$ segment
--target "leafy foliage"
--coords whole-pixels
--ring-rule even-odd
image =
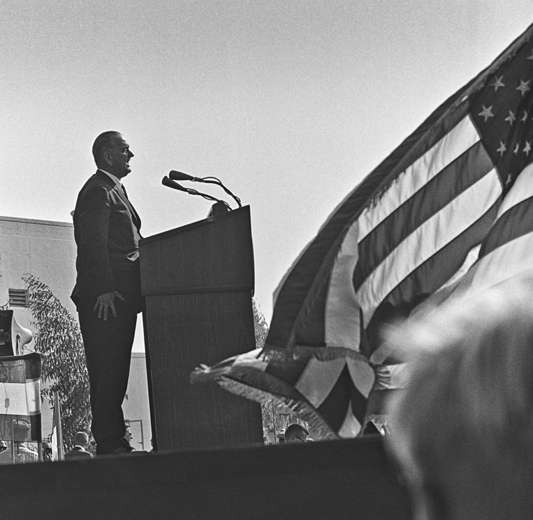
[[[264,346],[269,329],[268,324],[264,316],[259,309],[254,299],[252,300],[254,323],[255,333],[256,347],[261,348]]]
[[[44,384],[41,393],[53,407],[54,392],[58,392],[60,404],[64,443],[67,449],[72,447],[75,433],[81,430],[88,430],[90,418],[89,383],[81,334],[78,323],[45,283],[32,274],[25,274],[23,278],[28,291],[29,306],[37,329],[35,339],[35,350],[43,356],[42,376]]]
[[[273,400],[266,404],[261,404],[262,419],[263,425],[263,437],[266,444],[274,444],[280,442],[287,426],[291,423],[296,423],[303,424],[307,429],[307,425],[296,415],[292,411],[276,401]],[[269,326],[264,316],[259,309],[255,301],[256,300],[252,300],[255,331],[256,347],[263,348],[268,334]]]

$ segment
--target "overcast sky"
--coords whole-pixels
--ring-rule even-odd
[[[487,65],[533,21],[532,0],[362,0],[230,0],[174,1],[0,0],[1,97],[0,170],[2,191],[0,215],[51,220],[69,221],[79,187],[94,170],[90,149],[96,134],[109,129],[121,130],[136,155],[131,163],[133,171],[124,183],[142,218],[145,236],[205,218],[211,204],[161,186],[161,178],[171,169],[180,169],[198,176],[217,175],[251,207],[256,266],[256,297],[261,310],[270,320],[272,292],[288,267],[339,201],[440,103]]]

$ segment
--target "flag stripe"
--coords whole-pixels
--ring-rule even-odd
[[[39,381],[34,381],[25,383],[0,383],[0,415],[28,415],[40,413],[40,385]]]
[[[490,287],[511,277],[532,269],[533,267],[531,260],[533,257],[533,233],[528,233],[512,240],[495,249],[482,258],[473,266],[471,276],[471,286],[476,289],[482,289]]]
[[[498,218],[518,203],[533,196],[533,164],[530,164],[524,168],[504,198],[497,215]]]
[[[353,273],[358,259],[358,249],[357,245],[358,233],[357,225],[353,225],[345,235],[330,276],[328,292],[324,313],[325,329],[325,346],[335,346],[349,348],[357,351],[359,343],[358,338],[360,328],[359,319],[359,306],[356,300],[354,286],[352,282]]]
[[[392,213],[359,243],[359,261],[354,273],[354,285],[356,290],[379,264],[408,236],[420,225],[479,180],[493,169],[492,163],[482,143],[478,142],[448,165],[444,170],[434,177],[410,199]]]
[[[486,256],[499,247],[508,242],[533,231],[533,197],[516,205],[499,218],[490,232],[483,244],[480,254],[481,257]]]
[[[358,219],[359,227],[359,242],[376,227],[376,226],[400,207],[431,180],[450,164],[467,151],[480,139],[476,129],[472,123],[469,117],[465,117],[449,132],[445,135],[423,155],[396,177],[394,181],[384,194],[380,196],[378,204],[369,207],[362,212]]]
[[[509,192],[505,197],[498,213],[498,218],[483,243],[480,253],[480,257],[483,257],[504,243],[515,238],[533,231],[533,164],[529,164],[520,174]]]
[[[365,281],[356,293],[363,312],[363,319],[367,325],[374,311],[384,298],[390,292],[412,271],[422,264],[447,244],[473,224],[491,207],[501,194],[501,185],[496,170],[494,169],[453,200],[444,208],[420,226],[395,249]]]
[[[470,254],[472,244],[477,244],[483,239],[487,230],[493,222],[497,212],[499,201],[496,201],[480,219],[444,247],[429,258],[410,274],[384,298],[394,305],[404,302],[412,301],[414,295],[432,293],[438,289],[450,279],[455,276],[456,270],[461,268],[463,262]]]

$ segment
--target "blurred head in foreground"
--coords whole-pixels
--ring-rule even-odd
[[[388,442],[394,458],[398,461],[413,498],[416,519],[447,520],[508,520],[533,518],[533,280],[505,282],[479,296],[446,304],[428,314],[410,319],[390,331],[388,339],[396,348],[416,354],[413,371],[408,387],[391,402],[389,407],[391,435]]]

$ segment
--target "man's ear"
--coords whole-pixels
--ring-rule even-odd
[[[102,154],[102,157],[104,161],[107,165],[111,165],[112,163],[112,157],[111,150],[107,149],[105,149]]]

